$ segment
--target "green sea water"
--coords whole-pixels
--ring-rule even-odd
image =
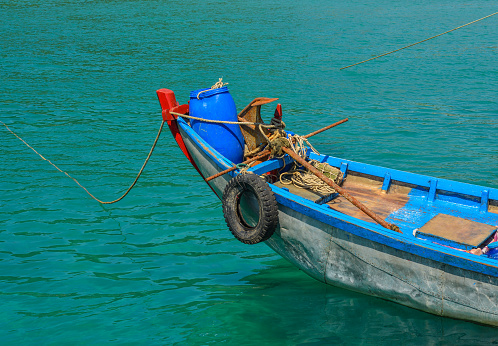
[[[240,110],[255,97],[279,97],[288,129],[303,135],[348,116],[349,122],[312,139],[312,144],[321,152],[358,161],[498,188],[498,15],[392,55],[344,70],[338,68],[369,58],[440,33],[497,11],[496,1],[429,0],[415,1],[301,1],[55,0],[0,0],[0,119],[41,154],[75,177],[101,200],[114,200],[129,186],[143,163],[161,122],[160,109],[155,93],[158,88],[173,89],[181,103],[187,102],[189,91],[211,86],[223,76]],[[216,344],[259,345],[378,344],[481,345],[498,344],[498,329],[440,317],[317,282],[262,245],[246,246],[233,238],[225,225],[220,202],[183,156],[170,134],[165,131],[140,181],[125,199],[114,205],[102,205],[89,198],[81,188],[34,153],[1,124],[0,128],[0,339],[3,345],[63,344],[196,345]],[[271,117],[274,106],[268,106],[263,117]]]

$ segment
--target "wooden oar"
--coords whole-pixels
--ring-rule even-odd
[[[341,195],[367,215],[382,226],[389,229],[402,233],[397,225],[388,223],[375,213],[369,209],[354,197],[351,195],[343,188],[338,185],[332,180],[327,177],[321,172],[289,148],[283,147],[282,150],[290,156],[296,161],[309,170],[328,185],[332,187]]]
[[[313,132],[309,134],[304,136],[306,139],[313,136],[325,131],[336,126],[348,121],[348,117],[344,119],[339,121],[335,123]],[[242,164],[248,164],[255,161],[265,157],[266,156],[270,154],[270,150],[264,150],[264,151],[260,153],[260,154],[241,163]],[[206,182],[221,176],[234,170],[238,167],[234,165],[234,166],[216,174],[205,179]]]

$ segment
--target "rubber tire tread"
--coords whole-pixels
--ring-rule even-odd
[[[272,190],[265,180],[254,174],[248,173],[239,175],[230,180],[224,190],[222,201],[224,217],[228,227],[233,235],[240,241],[246,244],[256,244],[269,239],[273,234],[278,224],[278,205]],[[239,197],[246,191],[252,191],[256,196],[258,200],[260,217],[258,223],[255,227],[251,227],[245,224],[241,219],[238,212],[239,204]]]

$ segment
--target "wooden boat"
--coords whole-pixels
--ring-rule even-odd
[[[278,219],[272,236],[264,235],[261,240],[283,257],[317,280],[330,284],[388,300],[433,314],[490,325],[498,326],[498,244],[496,232],[498,223],[498,189],[469,184],[360,163],[327,155],[319,155],[308,150],[308,157],[338,168],[343,174],[342,187],[385,221],[400,227],[391,229],[381,226],[341,195],[329,197],[314,192],[278,182],[266,183],[275,199],[278,207]],[[204,179],[233,167],[233,163],[217,151],[194,131],[187,120],[176,115],[189,113],[189,105],[178,105],[172,91],[162,88],[158,93],[163,113],[163,117],[184,154]],[[282,158],[270,158],[247,169],[251,176],[258,177],[276,169],[282,170],[294,162],[287,154]],[[230,182],[242,175],[240,167],[207,183],[221,200]],[[246,215],[255,215],[256,219],[265,217],[257,197],[244,205],[239,201],[235,209],[243,225]]]

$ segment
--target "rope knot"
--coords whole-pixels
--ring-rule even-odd
[[[217,82],[209,89],[202,91],[197,94],[197,99],[200,99],[199,96],[201,94],[208,91],[224,87],[224,86],[230,84],[227,82],[228,83],[223,82],[223,77],[219,78],[218,82]]]
[[[284,155],[283,150],[282,152],[282,147],[291,148],[291,146],[289,140],[285,137],[278,137],[271,140],[269,146],[270,144],[271,152],[271,156],[276,157],[280,157]]]
[[[240,170],[239,174],[244,174],[248,173],[248,169],[250,168],[250,165],[243,163],[238,163],[240,164],[236,164],[236,169]]]

